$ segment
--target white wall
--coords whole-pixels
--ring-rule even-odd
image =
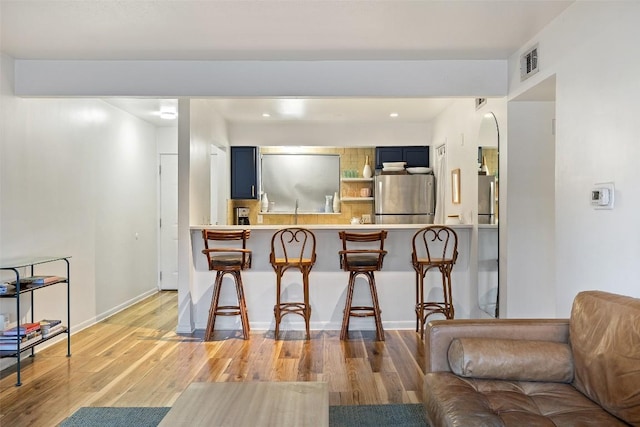
[[[178,213],[179,217],[178,231],[179,235],[179,281],[178,285],[179,295],[179,318],[178,331],[188,333],[193,331],[193,282],[192,278],[193,262],[191,255],[191,238],[188,226],[195,224],[209,224],[211,211],[211,155],[213,146],[220,147],[228,146],[226,123],[211,107],[206,100],[182,99],[179,103],[178,149],[179,153]],[[227,166],[219,171],[226,183],[229,170]],[[229,196],[223,192],[225,199]]]
[[[423,123],[310,123],[253,123],[231,124],[229,128],[230,140],[234,146],[283,146],[287,145],[298,146],[346,146],[344,147],[403,145],[430,145],[431,129],[430,124]]]
[[[191,225],[200,224],[210,224],[211,210],[211,178],[210,180],[212,146],[228,146],[226,123],[211,107],[207,100],[201,100],[193,99],[191,103],[190,126],[190,157],[191,161],[190,172],[190,221]],[[229,175],[228,169],[220,171],[222,176]]]
[[[508,223],[502,226],[507,236],[506,244],[503,248],[507,255],[507,274],[504,278],[503,287],[507,303],[505,317],[516,318],[541,317],[555,317],[556,313],[555,293],[556,289],[555,274],[556,258],[555,243],[555,147],[552,126],[555,110],[555,102],[510,102],[508,108],[509,139],[507,161],[509,166],[506,177],[509,187],[507,205]]]
[[[174,127],[160,127],[156,129],[156,134],[157,148],[158,154],[178,154],[178,127],[176,126]]]
[[[0,87],[2,120],[0,124],[0,196],[0,256],[4,259],[21,256],[44,255],[71,255],[72,293],[72,330],[83,327],[137,299],[156,290],[157,260],[156,224],[157,220],[156,189],[156,152],[154,127],[102,101],[94,99],[26,99],[13,96],[12,81],[13,59],[3,54],[1,58]],[[41,290],[36,317],[65,317],[64,286]],[[1,312],[14,311],[12,301],[2,299]]]
[[[555,239],[557,316],[568,316],[573,298],[580,290],[597,289],[640,297],[640,223],[637,218],[640,207],[640,171],[637,160],[640,156],[638,140],[640,133],[640,88],[638,77],[640,73],[640,56],[635,54],[640,33],[637,19],[640,14],[640,2],[576,2],[522,49],[538,42],[541,71],[523,83],[519,82],[519,52],[510,59],[510,97],[514,97],[555,73],[557,83],[556,102]],[[616,187],[615,210],[593,210],[588,202],[592,184],[612,180]],[[525,299],[527,294],[526,285],[509,281],[509,300]],[[519,274],[531,273],[527,266]],[[511,234],[523,230],[510,230]]]
[[[486,105],[476,111],[474,99],[467,98],[455,101],[433,121],[432,149],[445,144],[447,152],[446,178],[445,215],[460,215],[465,223],[477,224],[478,174],[477,157],[478,140],[482,119],[486,113],[493,112],[498,122],[501,145],[506,143],[506,99],[502,98],[488,99]],[[467,287],[453,285],[454,300],[459,301],[463,306],[467,307],[471,317],[484,317],[478,306],[478,295],[477,282],[472,279],[472,285]],[[450,170],[460,168],[461,172],[461,204],[452,204]],[[477,277],[478,244],[477,229],[474,227],[471,235],[470,258],[470,277]],[[435,160],[435,152],[431,155]]]

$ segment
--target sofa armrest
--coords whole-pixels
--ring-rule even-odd
[[[535,340],[568,343],[569,329],[569,319],[455,319],[451,320],[439,320],[429,322],[426,333],[427,337],[425,341],[426,365],[426,372],[450,372],[447,354],[451,341],[456,338],[487,338],[508,339]]]

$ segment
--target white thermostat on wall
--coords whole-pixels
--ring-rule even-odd
[[[614,184],[611,182],[607,183],[596,183],[591,191],[591,204],[593,208],[598,209],[613,209],[614,203]]]

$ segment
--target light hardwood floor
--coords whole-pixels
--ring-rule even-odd
[[[170,406],[191,382],[262,381],[324,381],[328,383],[330,405],[401,403],[420,403],[424,358],[422,341],[414,331],[385,331],[386,342],[375,342],[375,331],[350,332],[350,341],[339,341],[339,331],[312,331],[312,339],[306,342],[302,331],[281,332],[281,340],[274,340],[272,331],[251,333],[251,340],[242,340],[236,332],[215,331],[214,341],[202,342],[202,335],[188,336],[176,335],[177,313],[177,292],[161,292],[103,321],[72,336],[72,357],[66,358],[66,341],[37,352],[35,358],[26,359],[22,371],[22,386],[15,387],[16,373],[10,368],[2,372],[0,379],[0,426],[55,426],[78,409],[87,406]]]

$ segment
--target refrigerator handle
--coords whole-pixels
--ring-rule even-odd
[[[490,181],[490,199],[489,203],[490,209],[489,211],[491,215],[495,215],[494,209],[495,211],[494,205],[495,207],[495,180]]]

